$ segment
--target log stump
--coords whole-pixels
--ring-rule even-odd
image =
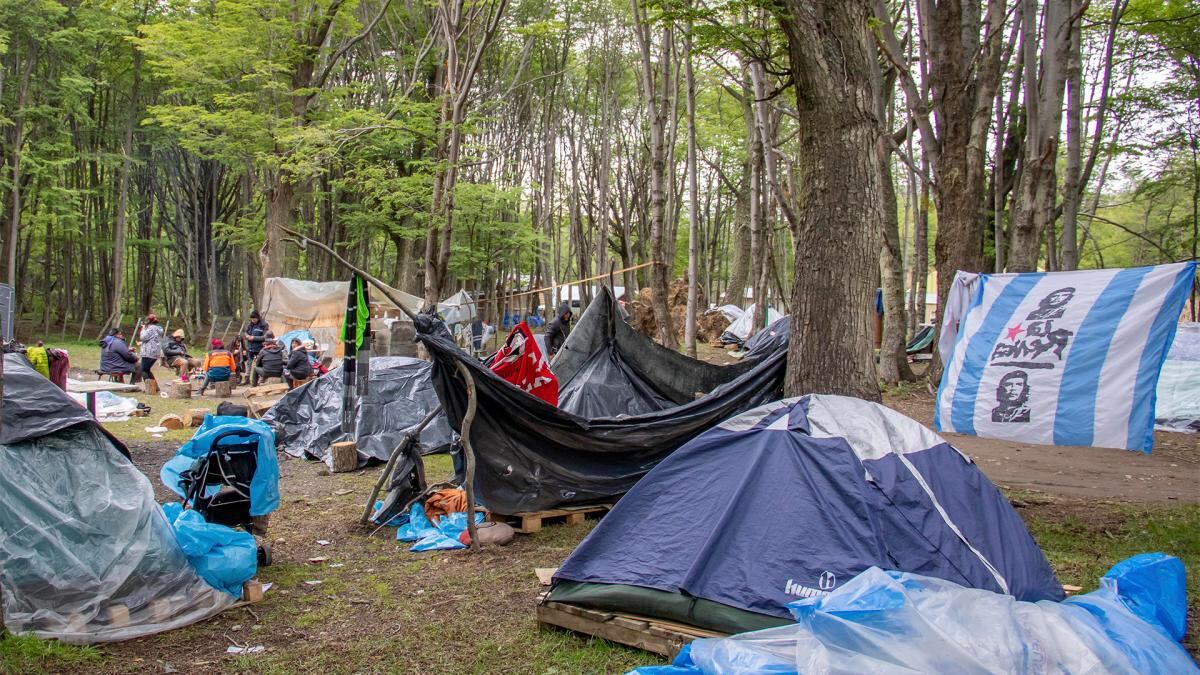
[[[332,459],[332,469],[333,473],[347,472],[356,470],[358,466],[358,454],[355,442],[349,441],[345,442],[335,442],[330,447],[330,451]]]
[[[183,419],[178,415],[172,414],[168,414],[159,419],[158,426],[164,427],[170,430],[176,430],[183,429],[185,425]]]
[[[157,395],[159,392],[159,386],[157,380],[152,378],[143,380],[143,393],[147,395]]]
[[[185,424],[189,427],[198,427],[202,424],[204,419],[208,412],[206,409],[191,409],[184,417]]]
[[[215,382],[211,385],[215,396],[219,398],[228,398],[232,396],[233,381],[229,380],[230,381],[219,382]]]
[[[188,399],[192,398],[192,392],[191,383],[187,381],[172,381],[169,385],[167,391],[169,398],[182,399]]]

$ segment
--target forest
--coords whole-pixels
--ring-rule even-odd
[[[293,233],[311,237],[394,286],[435,302],[461,288],[489,297],[489,315],[555,305],[551,292],[523,296],[524,308],[506,307],[505,294],[616,272],[629,297],[647,288],[663,345],[695,351],[695,314],[720,304],[772,306],[794,316],[787,389],[794,392],[829,391],[879,399],[878,382],[911,378],[902,347],[923,320],[927,294],[944,300],[956,270],[998,272],[1135,266],[1196,258],[1200,207],[1200,4],[1194,0],[348,0],[0,0],[0,281],[14,286],[18,315],[49,333],[90,319],[91,332],[152,310],[188,327],[248,313],[268,276],[332,281],[349,275],[335,260]],[[675,325],[667,306],[668,289],[680,279],[687,283],[690,307],[685,325]],[[878,365],[869,339],[876,287],[887,310]]]

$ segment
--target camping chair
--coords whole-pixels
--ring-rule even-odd
[[[251,484],[257,468],[258,435],[243,429],[230,429],[214,438],[206,455],[197,459],[190,469],[180,473],[180,483],[185,493],[185,504],[196,510],[209,522],[250,530],[253,518],[250,513],[251,503]],[[270,565],[270,550],[259,545],[259,565]],[[240,437],[241,443],[221,443],[226,439]]]

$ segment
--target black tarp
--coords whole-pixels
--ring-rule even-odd
[[[430,362],[406,357],[376,357],[370,359],[370,375],[368,393],[356,399],[355,428],[350,434],[341,431],[342,369],[338,368],[288,393],[262,417],[276,431],[276,443],[295,457],[309,456],[324,461],[331,443],[356,439],[361,462],[386,461],[406,432],[417,425],[438,406],[438,398],[430,382]],[[439,415],[425,428],[420,437],[420,449],[425,454],[445,449],[451,441],[451,434],[444,415]]]
[[[735,379],[753,368],[757,360],[745,360],[738,364],[721,366],[694,359],[662,346],[637,331],[625,321],[619,306],[608,287],[603,288],[577,322],[552,365],[552,370],[559,379],[560,407],[588,417],[642,414],[667,407],[667,401],[675,405],[687,403]]]
[[[102,427],[85,408],[34,369],[23,354],[5,353],[3,357],[3,403],[0,415],[0,444],[15,444],[35,439],[78,424],[85,424],[93,426],[103,432],[122,454],[129,456],[125,446]]]
[[[614,500],[622,495],[663,458],[690,439],[723,420],[780,396],[787,353],[783,350],[755,362],[726,367],[707,366],[724,381],[706,395],[670,408],[630,416],[585,417],[554,407],[506,382],[445,338],[419,333],[417,339],[427,347],[433,360],[432,379],[452,429],[460,432],[467,405],[467,391],[457,367],[465,365],[476,386],[477,409],[470,440],[476,457],[475,494],[489,508],[506,514]],[[683,392],[699,391],[699,375],[707,369],[691,367],[692,381],[679,372],[667,372],[668,380],[684,385]],[[616,353],[628,363],[642,359],[624,351],[618,336]],[[650,362],[648,370],[655,374],[667,370],[664,365]],[[578,366],[571,375],[587,372]],[[614,325],[619,336],[623,322]]]
[[[786,350],[790,337],[790,316],[784,316],[769,325],[764,329],[756,333],[745,342],[743,347],[746,352],[743,361],[753,361],[770,355],[780,350]]]

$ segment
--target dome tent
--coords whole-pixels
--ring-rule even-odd
[[[629,612],[731,633],[789,623],[788,601],[827,594],[871,566],[946,579],[965,586],[1010,594],[1022,600],[1060,600],[1064,594],[1046,559],[1007,500],[969,459],[922,425],[880,405],[847,397],[812,395],[766,404],[737,416],[700,435],[662,461],[629,491],[559,568],[549,600],[609,611]]]
[[[0,415],[0,558],[0,574],[6,627],[15,633],[28,632],[74,644],[131,639],[186,625],[209,617],[233,605],[239,598],[211,587],[193,569],[155,498],[150,482],[130,461],[126,451],[81,407],[15,353],[4,355],[3,411]]]

